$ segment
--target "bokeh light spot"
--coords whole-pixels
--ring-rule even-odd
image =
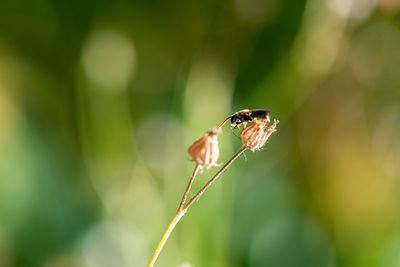
[[[216,125],[229,114],[232,95],[234,74],[228,69],[217,63],[215,59],[205,57],[200,60],[196,60],[193,64],[190,73],[185,94],[185,111],[187,120],[196,132],[195,138],[198,138],[198,133],[211,128]],[[211,117],[213,121],[209,121]]]
[[[103,222],[103,223],[92,229],[85,237],[82,244],[82,249],[83,257],[88,267],[102,267],[117,266],[121,267],[128,266],[143,266],[145,261],[143,248],[144,246],[144,239],[139,236],[136,230],[135,232],[131,229],[112,222]]]
[[[279,1],[275,0],[268,1],[260,0],[235,0],[235,4],[236,12],[239,18],[244,22],[251,24],[259,24],[267,21],[273,18],[277,13],[279,5]]]
[[[350,58],[349,63],[355,75],[362,83],[370,88],[379,89],[395,89],[400,87],[400,49],[400,34],[399,30],[388,24],[380,23],[375,23],[364,29],[357,34],[353,43],[350,49]]]
[[[372,12],[375,7],[375,1],[373,0],[329,0],[330,7],[339,15],[348,19],[351,19],[357,21],[361,21],[367,18]]]
[[[397,11],[400,7],[400,0],[375,0],[377,1],[377,5],[382,8],[388,10],[392,10]]]
[[[400,139],[398,138],[400,130],[400,107],[389,107],[377,113],[379,118],[374,128],[372,136],[372,148],[374,159],[382,168],[385,173],[390,176],[395,177],[400,173]]]
[[[133,42],[119,32],[105,30],[93,33],[84,45],[82,60],[84,70],[90,82],[94,83],[94,87],[105,90],[121,90],[125,89],[133,74],[136,62],[135,50]]]
[[[183,161],[185,157],[183,154],[184,149],[183,146],[183,136],[181,124],[174,117],[167,114],[157,114],[143,120],[139,125],[136,134],[138,149],[145,162],[151,169],[159,174],[162,174],[176,170]]]

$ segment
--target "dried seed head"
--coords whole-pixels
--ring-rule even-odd
[[[205,166],[207,169],[213,166],[215,166],[219,156],[218,140],[217,138],[220,131],[206,131],[201,138],[197,140],[189,147],[188,151],[193,160],[198,163],[201,167]]]
[[[271,134],[276,131],[276,127],[279,122],[278,120],[274,120],[274,122],[270,127],[268,124],[269,121],[265,120],[259,120],[261,121],[256,121],[242,130],[241,135],[241,139],[243,143],[243,145],[250,149],[252,151],[260,150],[265,144]]]

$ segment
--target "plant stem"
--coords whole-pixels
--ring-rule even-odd
[[[200,165],[197,163],[194,170],[192,175],[190,179],[187,187],[185,192],[183,196],[177,212],[179,212],[181,211],[183,206],[186,201],[188,194],[193,183],[194,179],[196,176],[200,168]]]
[[[211,178],[203,188],[199,190],[199,191],[195,196],[191,198],[184,208],[182,209],[185,213],[186,212],[188,208],[192,205],[192,203],[200,197],[204,192],[225,170],[225,169],[229,167],[233,161],[243,153],[247,147],[245,146],[243,146],[221,169],[215,174],[213,178]]]
[[[163,247],[169,236],[173,230],[176,225],[185,213],[185,211],[178,211],[177,213],[168,226],[166,230],[158,244],[147,266],[148,267],[152,267],[156,261]]]
[[[195,196],[191,198],[187,204],[183,207],[184,204],[187,198],[188,193],[198,172],[200,168],[198,163],[195,168],[193,173],[178,209],[176,214],[168,226],[166,230],[158,244],[147,266],[148,267],[152,267],[156,261],[163,247],[171,233],[176,225],[184,215],[193,202],[198,199],[211,184],[231,165],[234,160],[242,154],[247,147],[243,146],[213,177],[207,183]]]
[[[191,187],[195,178],[197,174],[200,169],[200,165],[196,164],[195,168],[187,186],[186,190],[183,196],[176,214],[168,226],[166,230],[158,244],[147,266],[152,267],[156,261],[164,245],[174,228],[186,211],[183,211],[182,208],[186,200]]]

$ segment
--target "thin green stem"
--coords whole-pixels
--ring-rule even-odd
[[[247,147],[243,146],[221,169],[217,172],[197,194],[189,200],[187,204],[183,207],[184,204],[187,198],[188,193],[199,170],[200,166],[197,164],[184,194],[176,214],[168,226],[166,230],[158,244],[147,266],[148,267],[152,267],[156,261],[162,249],[173,230],[176,225],[184,215],[188,209],[193,203],[196,200],[201,196],[208,187],[210,187],[213,182],[231,165],[234,160],[242,154]]]
[[[167,228],[157,246],[147,266],[152,267],[156,261],[163,247],[170,235],[174,228],[186,211],[183,211],[182,208],[186,200],[191,187],[197,174],[200,169],[200,165],[198,164],[197,163],[190,179],[179,206],[177,212],[175,216],[170,223]]]
[[[185,212],[183,211],[178,211],[177,213],[168,226],[166,230],[158,244],[147,266],[148,267],[152,267],[156,261],[163,247],[174,228],[179,221],[181,219]]]

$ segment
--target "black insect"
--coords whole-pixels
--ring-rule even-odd
[[[251,122],[259,120],[266,120],[267,122],[271,121],[269,116],[270,110],[264,109],[254,109],[248,110],[250,109],[246,109],[237,112],[227,118],[222,122],[218,125],[218,128],[222,126],[226,121],[230,119],[232,128],[236,128],[243,123],[244,127],[248,122]]]

